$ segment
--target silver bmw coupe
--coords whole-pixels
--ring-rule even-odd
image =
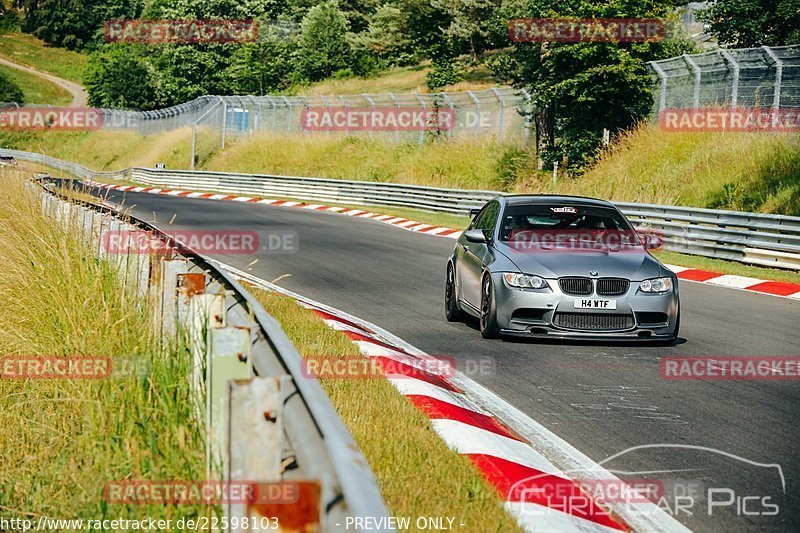
[[[500,335],[568,339],[658,341],[672,344],[678,337],[680,316],[677,276],[648,252],[664,242],[654,233],[638,232],[613,204],[600,200],[573,196],[527,195],[496,197],[481,208],[458,240],[447,262],[445,308],[447,321],[459,321],[471,316],[478,318],[482,337],[491,338]]]

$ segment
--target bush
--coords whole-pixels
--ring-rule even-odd
[[[24,98],[22,91],[19,87],[4,74],[0,72],[0,103],[22,103]]]

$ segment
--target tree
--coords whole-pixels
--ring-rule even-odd
[[[140,45],[119,44],[108,46],[91,56],[85,81],[90,105],[104,107],[136,108],[146,110],[162,107],[168,103],[162,88],[158,73],[151,62],[147,47]]]
[[[493,13],[496,1],[492,0],[433,0],[433,5],[447,15],[450,19],[450,23],[444,30],[444,34],[451,38],[457,44],[464,43],[472,57],[473,62],[477,62],[478,54],[484,50],[490,33],[486,23]]]
[[[776,46],[800,43],[800,0],[720,0],[711,4],[708,9],[699,13],[699,18],[709,24],[711,33],[717,36],[722,44],[737,47]]]
[[[652,104],[651,78],[645,67],[647,61],[695,51],[695,45],[686,37],[677,32],[677,21],[675,34],[660,41],[635,43],[598,43],[590,42],[568,43],[516,43],[510,51],[492,58],[491,66],[496,76],[509,81],[517,87],[527,89],[532,95],[536,116],[532,117],[545,131],[542,158],[550,166],[557,161],[571,173],[577,173],[597,155],[604,128],[617,132],[630,127],[647,116]],[[641,0],[634,2],[623,0],[525,0],[524,3],[507,6],[501,19],[569,17],[580,18],[659,18],[666,20],[674,14],[674,7],[660,0]],[[507,32],[507,25],[495,30]]]
[[[408,14],[395,5],[389,4],[382,4],[376,11],[369,23],[368,30],[364,38],[367,45],[373,53],[392,64],[398,65],[411,64],[415,59],[413,43],[409,35],[409,19]]]
[[[22,90],[11,80],[4,73],[0,72],[0,103],[22,103],[24,98]]]
[[[299,77],[309,81],[317,81],[331,76],[337,71],[346,69],[350,66],[352,58],[352,48],[348,38],[349,25],[347,20],[335,0],[329,0],[311,8],[301,24],[301,30],[296,57]]]
[[[108,19],[127,18],[136,18],[142,10],[143,0],[75,0],[67,2],[60,0],[24,0],[24,6],[26,15],[22,23],[23,31],[33,34],[48,43],[74,50],[98,48],[103,42],[103,25]]]
[[[274,38],[242,45],[232,54],[230,66],[227,67],[224,77],[227,90],[233,94],[266,95],[287,89],[291,83],[291,75],[294,69],[293,42],[285,39]]]

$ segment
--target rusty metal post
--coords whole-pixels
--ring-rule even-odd
[[[224,471],[224,461],[223,452],[226,447],[226,433],[228,409],[228,381],[237,379],[242,380],[252,376],[251,348],[252,344],[250,327],[225,327],[221,328],[209,328],[208,333],[208,347],[206,369],[206,417],[207,439],[207,478],[220,479]]]
[[[160,295],[159,314],[161,325],[161,333],[164,338],[171,338],[175,336],[177,332],[176,324],[178,309],[178,275],[187,273],[189,269],[189,264],[187,259],[180,258],[176,259],[165,259],[160,262],[161,271],[160,280]]]
[[[227,458],[225,482],[233,482],[240,481],[262,483],[276,482],[280,480],[280,468],[283,427],[282,399],[279,378],[271,377],[255,377],[250,379],[229,381],[228,397]],[[243,502],[226,505],[225,514],[230,518],[236,517],[257,520],[261,518],[256,506]],[[231,528],[230,533],[258,530],[258,528]]]

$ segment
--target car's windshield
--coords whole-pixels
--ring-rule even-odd
[[[519,236],[533,232],[542,231],[552,232],[557,231],[571,232],[586,231],[602,231],[606,230],[624,232],[632,231],[629,225],[622,215],[615,209],[611,208],[591,206],[566,206],[554,204],[543,205],[508,205],[503,214],[500,235],[500,241],[515,241]]]

